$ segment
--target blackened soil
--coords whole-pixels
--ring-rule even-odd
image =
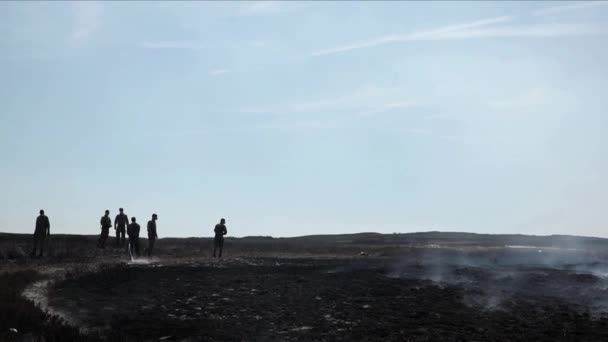
[[[273,341],[295,340],[304,341],[346,341],[361,340],[404,341],[510,341],[555,340],[608,341],[608,319],[602,316],[592,316],[574,304],[557,297],[544,294],[540,282],[536,292],[513,293],[500,299],[500,303],[491,308],[469,300],[472,291],[484,296],[484,287],[468,288],[461,284],[435,283],[431,281],[404,277],[389,277],[387,269],[382,263],[368,262],[354,268],[352,262],[321,260],[293,260],[265,259],[242,263],[176,265],[172,266],[107,266],[99,272],[73,277],[57,284],[51,292],[51,304],[77,312],[89,328],[100,328],[107,338],[114,340],[192,340]],[[457,269],[458,274],[469,274],[482,280],[488,278],[477,269]],[[582,276],[575,281],[588,282],[594,279]]]
[[[43,277],[33,270],[24,270],[16,272],[4,272],[0,273],[0,341],[56,341],[93,340],[80,335],[77,329],[68,325],[60,319],[43,311],[32,302],[24,298],[21,293],[27,286]]]

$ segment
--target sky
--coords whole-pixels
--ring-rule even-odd
[[[291,236],[364,232],[460,231],[481,233],[564,234],[608,237],[608,144],[605,132],[608,127],[608,2],[454,2],[0,2],[0,232],[31,233],[40,208],[50,217],[51,233],[99,234],[99,219],[108,208],[113,219],[120,207],[143,223],[157,212],[159,237],[211,236],[215,224],[225,216],[230,236]]]

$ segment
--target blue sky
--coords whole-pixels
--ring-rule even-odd
[[[99,233],[98,220],[107,207],[115,215],[119,206],[143,222],[157,212],[159,236],[209,236],[220,217],[226,217],[230,235],[265,235],[282,236],[369,231],[388,233],[435,230],[492,233],[571,234],[608,237],[606,210],[608,196],[606,138],[608,98],[608,2],[473,2],[28,2],[0,2],[0,232],[32,232],[38,209],[45,208],[51,220],[52,233]]]

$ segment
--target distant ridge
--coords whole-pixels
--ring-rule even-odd
[[[553,246],[560,247],[569,246],[580,248],[592,245],[608,245],[608,239],[605,238],[555,234],[549,235],[501,234],[485,234],[462,232],[425,231],[427,232],[396,233],[384,234],[373,232],[366,232],[347,234],[326,234],[289,237],[255,236],[229,237],[229,239],[250,240],[260,240],[309,241],[314,240],[318,243],[341,243],[404,244],[421,244],[430,243],[448,246],[453,245],[503,246],[508,245],[533,246]],[[0,239],[20,238],[28,238],[32,234],[0,233]],[[92,238],[98,235],[54,234],[51,236],[70,238]],[[211,236],[201,237],[166,237],[162,239],[181,240],[204,238],[210,238]]]

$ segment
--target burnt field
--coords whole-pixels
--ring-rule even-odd
[[[162,239],[156,257],[132,262],[121,248],[98,250],[82,247],[82,257],[68,255],[56,248],[56,255],[40,260],[19,257],[3,259],[2,287],[12,278],[12,296],[3,288],[3,295],[10,297],[12,307],[0,304],[2,340],[105,340],[154,341],[159,340],[202,341],[334,341],[339,340],[440,341],[528,341],[532,340],[595,341],[608,340],[608,265],[604,254],[605,240],[564,237],[541,238],[516,236],[502,237],[430,233],[426,235],[361,235],[280,239],[258,238],[233,239],[226,242],[227,257],[221,260],[208,258],[208,240]],[[3,239],[4,246],[20,247],[19,239],[12,235],[13,241]],[[19,308],[19,321],[8,312]]]

